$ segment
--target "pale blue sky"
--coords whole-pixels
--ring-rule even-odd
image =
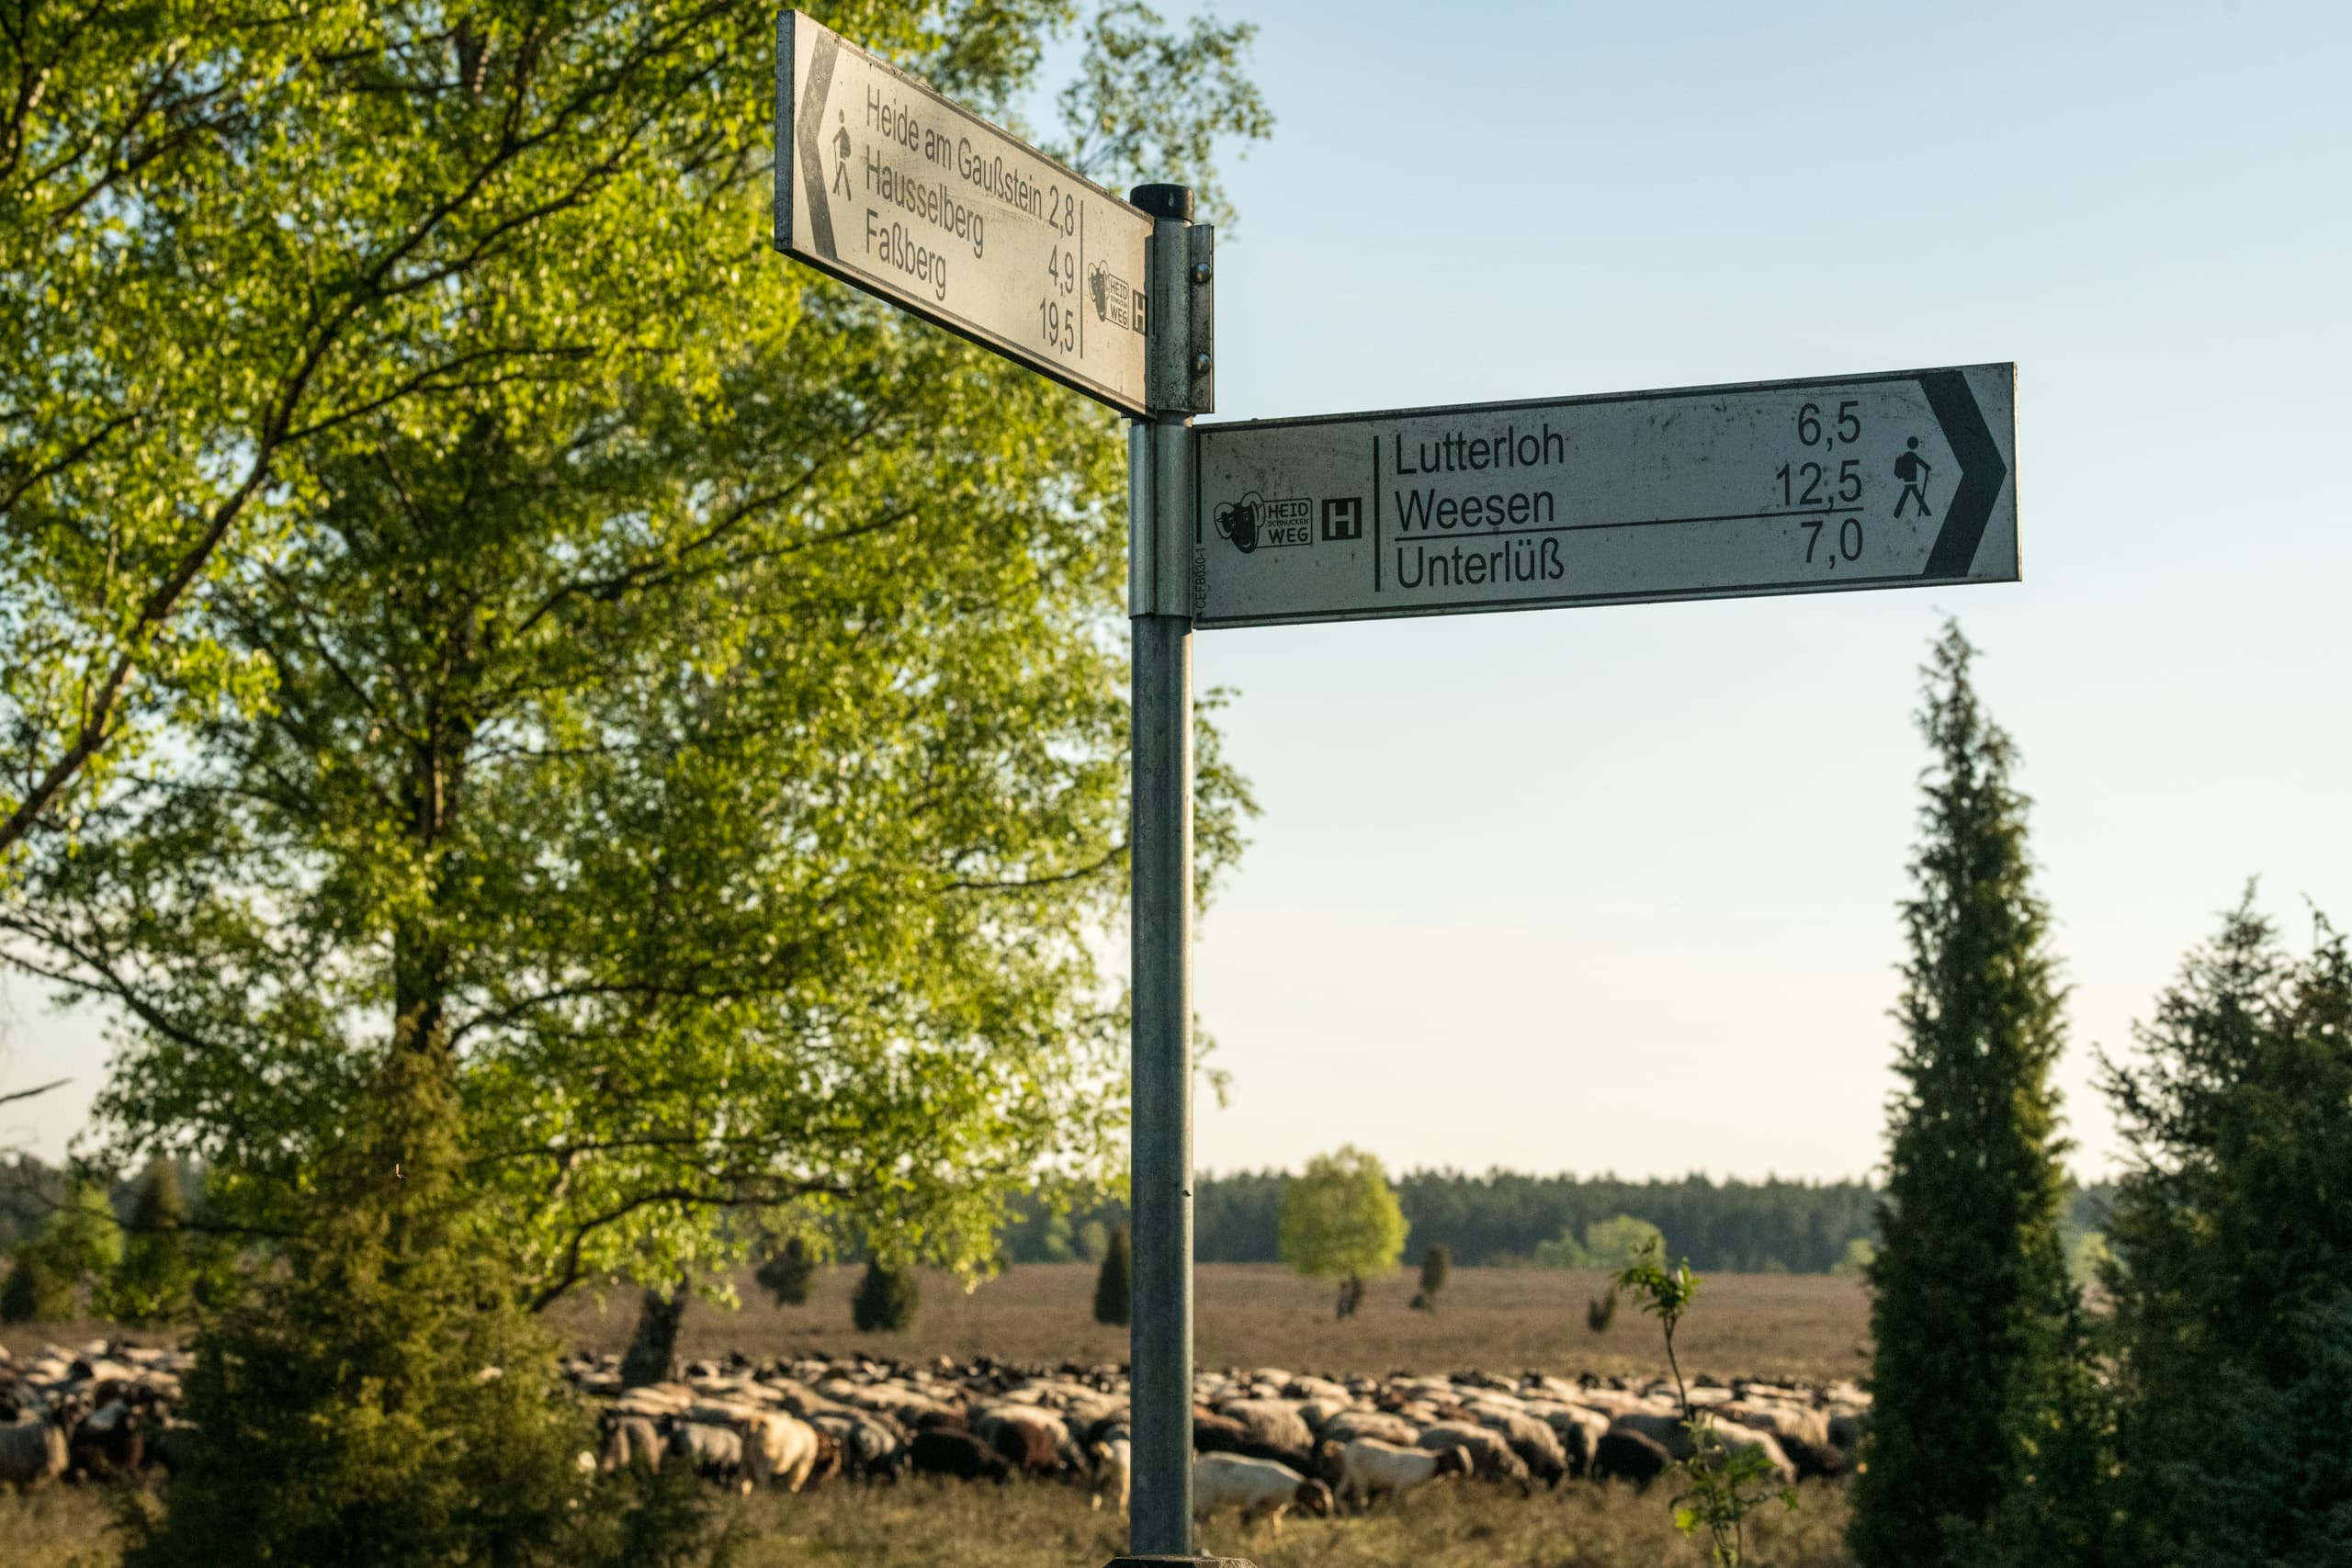
[[[2091,1087],[2093,1046],[2127,1047],[2131,1022],[2251,874],[2301,950],[2311,900],[2351,922],[2351,512],[2352,6],[2335,5],[1347,5],[1290,1],[1222,11],[1261,23],[1255,69],[1280,118],[1274,140],[1229,169],[1243,223],[1218,264],[1220,417],[1254,417],[2016,360],[2023,584],[1203,634],[1199,679],[1238,689],[1226,728],[1266,810],[1247,861],[1204,925],[1197,998],[1234,1082],[1229,1108],[1201,1108],[1202,1165],[1286,1165],[1350,1140],[1402,1165],[1846,1177],[1878,1160],[1916,773],[1915,669],[1947,610],[1985,650],[1981,682],[2022,748],[2044,881],[2074,989],[2064,1083],[2085,1169],[2104,1168],[2113,1135]],[[86,1030],[47,1023],[18,987],[9,1081],[77,1072],[76,1093],[0,1111],[0,1133],[58,1150],[96,1079]]]
[[[2104,1167],[2113,1134],[2091,1086],[2093,1046],[2120,1047],[2180,956],[2253,874],[2301,949],[2310,898],[2352,921],[2346,694],[2352,693],[2352,6],[1339,5],[1250,8],[1278,132],[1234,170],[1239,240],[1219,254],[1219,417],[1257,417],[2015,359],[2023,584],[1203,634],[1199,679],[1237,687],[1230,745],[1267,808],[1250,859],[1204,925],[1198,1004],[1235,1081],[1230,1109],[1203,1108],[1197,1150],[1204,1165],[1283,1163],[1352,1140],[1399,1164],[1826,1177],[1864,1172],[1879,1156],[1916,771],[1915,669],[1947,610],[1985,650],[1981,682],[2022,749],[2044,882],[2075,991],[2064,1084],[2086,1168]]]

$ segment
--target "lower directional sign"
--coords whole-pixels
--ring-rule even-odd
[[[1196,626],[1212,627],[2012,580],[2019,576],[2015,495],[2014,366],[1996,364],[1891,374],[1199,426],[1191,608]]]

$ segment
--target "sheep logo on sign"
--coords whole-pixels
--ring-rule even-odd
[[[1216,532],[1246,555],[1261,548],[1311,545],[1314,541],[1313,502],[1299,497],[1269,501],[1251,491],[1237,502],[1216,506],[1212,514]]]

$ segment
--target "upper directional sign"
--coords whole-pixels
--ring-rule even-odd
[[[1857,377],[1200,426],[1192,581],[1194,624],[1210,627],[2009,580],[2019,576],[2014,478],[2014,366],[2003,364]]]
[[[1129,413],[1146,412],[1146,256],[1152,219],[804,16],[787,10],[779,17],[775,248],[905,307]]]

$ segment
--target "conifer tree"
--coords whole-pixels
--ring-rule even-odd
[[[2106,1073],[2131,1156],[2113,1207],[2107,1282],[2114,1306],[2119,1414],[2116,1513],[2124,1522],[2113,1561],[2138,1568],[2341,1563],[2352,1543],[2352,953],[2323,920],[2310,957],[2294,959],[2248,900],[2228,917],[2217,939],[2190,955],[2140,1035],[2143,1058]]]
[[[877,1258],[869,1261],[853,1300],[853,1322],[858,1332],[903,1332],[912,1326],[920,1303],[920,1285],[911,1267],[886,1264]]]
[[[187,1211],[175,1162],[160,1155],[151,1161],[138,1190],[119,1265],[108,1288],[109,1303],[116,1316],[133,1321],[165,1319],[180,1314],[190,1304],[192,1280],[182,1233]]]
[[[1421,1266],[1418,1291],[1410,1304],[1414,1309],[1435,1313],[1440,1294],[1451,1276],[1451,1251],[1445,1244],[1436,1243],[1426,1248]]]
[[[1974,1556],[1998,1516],[2029,1514],[2019,1488],[2055,1483],[2032,1467],[2033,1438],[2054,1419],[2050,1404],[2064,1390],[2073,1297],[2058,1228],[2064,1187],[2058,1096],[2049,1078],[2063,1041],[2062,992],[2048,945],[2048,910],[2032,886],[2025,798],[2013,785],[2014,747],[1984,710],[1970,677],[1973,649],[1952,624],[1932,651],[1919,725],[1934,758],[1925,775],[1912,897],[1902,908],[1909,951],[1897,1015],[1902,1029],[1877,1258],[1872,1265],[1875,1407],[1849,1539],[1861,1568],[1934,1568]]]
[[[1122,1224],[1110,1231],[1098,1277],[1093,1303],[1093,1318],[1099,1324],[1125,1327],[1131,1321],[1132,1264],[1130,1234],[1127,1227]]]
[[[17,1247],[5,1282],[0,1282],[0,1323],[12,1324],[59,1320],[72,1315],[71,1292],[50,1267],[38,1242],[28,1241]]]
[[[648,1534],[649,1516],[623,1491],[595,1487],[575,1462],[594,1434],[580,1406],[563,1396],[550,1338],[516,1308],[492,1249],[469,1244],[468,1231],[484,1219],[463,1179],[457,1105],[444,1054],[401,1045],[389,1055],[370,1100],[374,1113],[322,1173],[321,1219],[288,1245],[283,1266],[200,1335],[181,1407],[191,1421],[187,1464],[175,1475],[167,1511],[126,1510],[126,1568],[230,1568],[291,1563],[385,1565],[428,1562],[503,1568],[677,1561],[695,1532],[692,1506],[670,1497],[673,1528]]]
[[[754,1277],[779,1305],[803,1305],[810,1299],[818,1269],[818,1262],[804,1235],[789,1235],[760,1263]]]

